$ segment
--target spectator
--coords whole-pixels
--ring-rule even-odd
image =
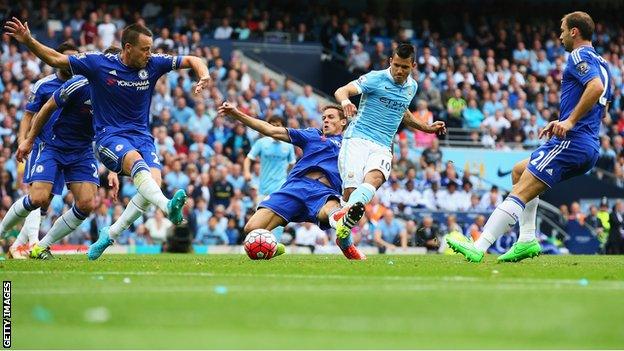
[[[115,35],[117,31],[115,24],[111,22],[111,15],[107,13],[103,18],[103,22],[97,26],[97,35],[99,39],[99,43],[98,47],[103,50],[113,45],[115,39]]]
[[[154,214],[154,216],[148,219],[145,223],[145,228],[149,234],[154,244],[161,245],[166,241],[167,234],[169,230],[173,225],[169,219],[165,218],[164,215],[160,209],[157,209]]]
[[[80,46],[88,46],[92,48],[97,43],[98,37],[98,27],[97,29],[98,14],[95,12],[90,12],[88,21],[84,22],[80,30],[81,34],[80,39]]]
[[[418,227],[416,234],[416,246],[421,247],[425,247],[428,252],[437,252],[440,246],[439,238],[440,234],[438,227],[434,223],[432,217],[426,216],[423,220],[421,226]]]
[[[624,254],[624,202],[618,200],[614,206],[611,214],[609,220],[609,236],[606,245],[606,254]]]
[[[454,89],[454,95],[447,102],[447,126],[451,128],[460,128],[463,126],[462,117],[463,110],[466,108],[466,101],[463,99],[461,89]]]
[[[207,225],[200,225],[198,230],[196,234],[194,242],[197,244],[210,245],[219,245],[228,244],[229,240],[226,233],[226,229],[220,226],[219,225],[217,217],[211,217],[208,221]]]
[[[463,110],[464,127],[471,129],[476,129],[480,127],[481,123],[484,119],[484,115],[478,107],[476,99],[470,99],[467,108]]]
[[[367,73],[369,71],[371,64],[370,56],[364,49],[362,43],[357,42],[353,45],[353,49],[350,54],[348,60],[348,67],[349,71],[355,74],[360,75]]]
[[[227,18],[223,18],[219,27],[217,27],[214,33],[214,39],[221,40],[229,39],[232,36],[233,30],[229,23],[229,19]]]
[[[396,250],[398,244],[404,249],[407,248],[407,233],[403,225],[400,224],[398,220],[394,218],[393,211],[388,209],[385,212],[382,220],[378,223],[376,227],[374,240],[379,249],[379,253],[384,253],[388,250],[392,251]]]
[[[372,64],[372,70],[380,70],[384,69],[388,67],[388,56],[386,53],[386,49],[383,41],[376,41],[375,48],[371,56],[370,60]]]
[[[441,150],[439,148],[439,142],[437,138],[432,141],[431,147],[425,149],[422,154],[420,164],[422,168],[427,168],[427,166],[432,165],[436,168],[442,160],[443,155]]]
[[[416,106],[417,104],[417,110],[413,114],[418,120],[427,125],[432,124],[434,121],[433,114],[428,108],[427,102],[423,100],[418,100]],[[416,146],[421,147],[429,147],[433,144],[433,140],[437,138],[436,134],[426,133],[419,130],[414,131],[415,137],[415,142]]]
[[[317,245],[324,246],[328,245],[328,239],[326,234],[317,226],[311,223],[307,222],[297,228],[295,232],[295,237],[294,244],[297,246],[306,247],[310,248],[312,254],[314,252]]]

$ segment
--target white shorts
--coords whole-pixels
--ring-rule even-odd
[[[386,180],[389,178],[391,169],[392,159],[393,157],[390,149],[375,143],[371,141],[359,138],[351,138],[347,139],[343,139],[338,159],[338,167],[340,175],[342,179],[342,189],[355,188],[362,183],[366,174],[373,170],[377,170],[381,171]]]

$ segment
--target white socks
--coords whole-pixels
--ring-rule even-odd
[[[81,225],[88,215],[83,213],[74,205],[71,209],[67,211],[55,221],[51,229],[39,243],[39,247],[48,248],[51,244],[56,242],[72,232]]]
[[[28,194],[15,202],[13,204],[9,209],[6,214],[6,215],[0,224],[0,235],[4,235],[7,231],[11,229],[16,225],[24,221],[26,218],[35,208],[31,203]]]
[[[28,215],[25,220],[20,232],[12,246],[17,246],[29,243],[33,244],[38,242],[39,238],[39,232],[41,221],[41,210],[33,210]]]
[[[111,225],[109,230],[109,234],[112,239],[116,239],[119,235],[137,220],[148,208],[150,202],[146,199],[138,192],[133,198],[131,198],[127,206],[118,219]]]
[[[328,218],[329,224],[331,228],[336,229],[337,225],[337,221],[334,218],[334,214],[339,211],[340,211],[340,208],[335,208],[328,213]]]
[[[517,223],[525,208],[525,204],[521,200],[514,196],[510,195],[495,209],[484,226],[483,232],[474,245],[477,249],[484,252],[503,234],[508,231]]]
[[[138,191],[146,200],[155,205],[162,210],[165,215],[168,215],[168,210],[167,205],[169,201],[163,194],[162,191],[156,182],[152,177],[150,171],[140,170],[133,175],[133,181]]]
[[[527,203],[524,211],[520,217],[519,225],[520,227],[519,233],[518,242],[529,242],[536,239],[536,218],[537,210],[539,202],[539,197],[537,197]]]

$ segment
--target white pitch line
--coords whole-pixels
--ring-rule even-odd
[[[544,291],[544,286],[520,284],[497,283],[488,285],[460,285],[430,284],[387,286],[378,286],[362,285],[358,286],[330,285],[319,285],[309,286],[291,285],[269,286],[264,287],[245,285],[227,285],[228,293],[317,293],[330,293],[335,294],[376,292],[406,292],[451,290],[458,291]],[[202,293],[206,295],[216,295],[211,286],[191,287],[144,287],[131,285],[126,287],[101,287],[89,291],[89,294],[157,294]],[[33,289],[14,289],[15,296],[30,295],[42,296],[47,295],[84,295],[85,288],[37,288]],[[613,290],[618,291],[623,289],[600,286],[582,286],[554,285],[547,288],[558,290],[589,290],[598,291]]]
[[[341,280],[376,281],[374,280],[405,282],[413,281],[420,282],[474,283],[499,284],[501,283],[523,285],[529,284],[553,287],[558,287],[559,285],[574,286],[578,286],[584,288],[600,286],[604,288],[616,290],[624,290],[624,281],[590,281],[588,286],[580,286],[579,280],[565,279],[554,279],[546,278],[542,279],[526,278],[504,278],[493,276],[491,278],[477,277],[451,276],[430,277],[414,276],[374,276],[352,275],[340,275],[332,274],[324,275],[286,274],[240,273],[187,272],[130,271],[126,272],[114,271],[102,271],[98,272],[76,271],[47,271],[40,270],[36,271],[21,271],[5,272],[17,275],[23,274],[26,275],[42,275],[63,274],[93,276],[142,276],[155,277],[159,276],[180,277],[199,277],[222,278],[268,278],[336,280]],[[444,284],[445,288],[452,285]],[[461,284],[461,286],[466,286],[466,284]]]

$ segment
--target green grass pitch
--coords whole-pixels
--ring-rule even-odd
[[[0,261],[0,277],[12,281],[13,348],[128,348],[311,349],[328,348],[357,349],[426,348],[566,348],[624,348],[624,257],[586,256],[545,256],[515,264],[496,264],[494,257],[487,257],[483,264],[469,264],[457,256],[426,255],[410,256],[373,256],[364,262],[347,261],[341,256],[286,255],[269,261],[252,261],[243,255],[220,255],[208,256],[163,254],[151,256],[106,255],[92,263],[83,256],[63,256],[53,261]]]

